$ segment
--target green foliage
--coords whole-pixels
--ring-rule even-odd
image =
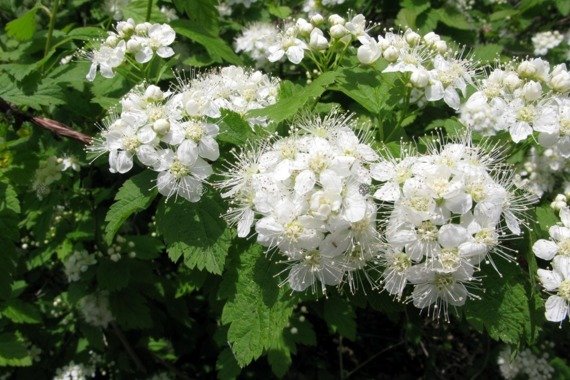
[[[327,298],[324,308],[324,318],[327,323],[333,332],[337,333],[352,340],[356,339],[356,326],[355,313],[352,307],[348,301],[337,295]]]
[[[157,212],[157,228],[166,241],[169,257],[176,263],[181,257],[185,265],[191,268],[195,268],[217,274],[222,273],[233,233],[227,227],[224,221],[220,217],[224,210],[219,196],[211,194],[203,197],[199,203],[192,204],[186,201],[168,201],[161,203]]]
[[[0,367],[10,366],[14,366],[18,367],[23,366],[30,366],[32,362],[31,358],[21,337],[13,333],[0,334]]]
[[[337,78],[340,74],[336,70],[324,73],[314,80],[300,92],[300,90],[296,90],[288,96],[282,97],[279,99],[277,103],[258,110],[253,110],[249,112],[249,116],[256,117],[267,117],[275,122],[279,122],[287,120],[294,116],[311,100],[318,98]]]
[[[220,290],[220,296],[227,299],[222,311],[221,322],[225,325],[229,325],[227,336],[232,351],[238,364],[243,367],[259,357],[267,350],[272,349],[274,344],[282,338],[283,330],[288,324],[294,303],[287,290],[278,286],[278,281],[275,277],[275,265],[266,259],[260,246],[239,243],[232,246],[230,266],[223,279]]]
[[[105,240],[107,244],[111,244],[117,232],[128,218],[135,213],[139,212],[146,209],[157,195],[157,189],[152,187],[152,181],[156,175],[149,171],[143,171],[125,182],[119,190],[115,198],[115,202],[110,208],[105,218],[107,224],[105,230]]]
[[[11,21],[6,24],[5,29],[8,35],[20,41],[26,41],[32,39],[36,30],[36,14],[39,7],[34,7],[26,12],[16,19]]]

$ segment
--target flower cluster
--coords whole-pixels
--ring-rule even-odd
[[[334,66],[340,56],[354,40],[367,36],[365,16],[359,14],[347,20],[335,13],[327,18],[318,13],[313,15],[307,20],[299,17],[294,24],[285,28],[276,38],[274,43],[267,48],[267,59],[271,62],[276,62],[285,57],[294,64],[299,64],[306,55],[316,64],[319,69],[323,69]]]
[[[542,56],[546,55],[550,49],[557,47],[564,40],[564,36],[558,31],[554,30],[555,31],[549,31],[536,33],[531,39],[534,47],[534,54]]]
[[[68,257],[64,264],[64,270],[67,278],[69,282],[79,281],[81,277],[82,273],[86,272],[89,266],[96,264],[97,261],[96,256],[85,251],[76,251]]]
[[[545,315],[547,320],[554,322],[561,322],[569,315],[570,309],[570,209],[567,207],[560,209],[559,214],[561,221],[561,225],[555,225],[549,228],[550,240],[540,239],[533,246],[533,251],[536,256],[545,260],[551,261],[552,266],[552,270],[538,269],[538,276],[543,287],[550,295],[545,305],[546,311]]]
[[[157,187],[160,193],[168,197],[175,195],[181,196],[191,202],[197,202],[201,197],[203,190],[203,183],[212,173],[210,162],[217,160],[219,156],[219,149],[216,137],[219,132],[219,127],[214,119],[221,117],[221,109],[228,109],[244,115],[249,110],[263,107],[276,101],[278,82],[258,71],[248,72],[239,67],[231,66],[181,84],[177,92],[164,92],[155,85],[139,85],[129,92],[121,101],[121,113],[107,119],[100,139],[90,149],[102,153],[109,152],[110,172],[126,173],[132,169],[135,157],[145,166],[157,172]]]
[[[509,380],[524,378],[536,380],[547,380],[552,378],[555,370],[549,363],[549,357],[548,353],[544,353],[540,356],[536,355],[529,348],[520,351],[514,359],[512,357],[512,353],[510,347],[507,347],[500,352],[497,362],[501,374],[504,379]]]
[[[133,19],[118,22],[115,27],[116,32],[108,32],[108,36],[97,49],[87,54],[91,62],[91,66],[86,78],[90,81],[94,81],[97,69],[104,78],[112,78],[115,74],[113,70],[119,66],[128,59],[128,55],[132,55],[137,63],[145,63],[150,61],[155,54],[162,58],[167,58],[174,55],[174,50],[169,46],[174,42],[176,35],[173,29],[167,24],[152,24],[147,22],[136,24]]]
[[[390,64],[382,72],[395,72],[408,73],[409,82],[413,88],[411,96],[416,102],[424,100],[433,101],[444,100],[447,105],[456,110],[460,107],[460,95],[465,97],[467,85],[473,83],[473,78],[476,74],[476,63],[469,59],[461,58],[461,54],[450,49],[445,41],[438,35],[432,32],[422,36],[408,28],[404,33],[396,33],[390,30],[376,39],[367,35],[360,36],[359,40],[362,45],[358,48],[357,57],[362,64],[372,64],[382,57]]]
[[[108,295],[103,292],[88,295],[79,300],[78,307],[80,312],[84,320],[89,324],[96,327],[106,328],[109,323],[114,320],[114,318],[109,308],[109,302]]]
[[[485,78],[478,83],[478,89],[467,101],[461,111],[461,121],[470,128],[485,135],[493,135],[501,131],[508,131],[515,144],[522,141],[534,132],[538,132],[538,142],[545,147],[557,146],[558,150],[562,156],[566,157],[570,156],[570,101],[567,96],[570,91],[570,74],[564,64],[557,65],[551,70],[548,62],[537,58],[520,62],[516,67],[512,63],[503,68],[496,68]]]
[[[523,188],[541,198],[544,194],[553,190],[557,181],[557,176],[570,173],[570,166],[568,165],[570,158],[565,158],[561,156],[556,146],[542,150],[532,147],[529,152],[527,159],[516,173],[513,179],[515,184],[519,187]]]
[[[394,206],[385,229],[388,248],[384,255],[383,285],[385,290],[400,300],[408,282],[414,285],[411,297],[415,306],[439,316],[442,311],[447,319],[448,305],[459,306],[464,304],[467,298],[475,296],[468,290],[482,261],[486,260],[494,264],[490,252],[497,251],[510,261],[510,257],[504,247],[499,247],[500,239],[508,234],[520,235],[521,213],[525,211],[528,200],[524,194],[517,194],[511,187],[509,170],[500,161],[496,150],[490,154],[483,148],[472,145],[468,139],[440,145],[430,144],[427,154],[421,155],[413,154],[412,149],[404,149],[400,158],[387,157],[371,168],[372,177],[382,183],[373,197]]]
[[[350,116],[340,115],[335,112],[323,118],[315,117],[298,121],[289,135],[236,155],[236,161],[223,175],[227,178],[218,185],[224,190],[222,197],[231,198],[231,207],[226,216],[229,224],[237,224],[239,237],[246,237],[254,224],[258,242],[269,249],[275,249],[284,256],[289,267],[288,282],[294,291],[303,291],[309,287],[316,288],[316,283],[320,282],[322,292],[326,291],[325,285],[338,285],[346,278],[351,286],[355,285],[355,272],[365,266],[368,260],[377,255],[379,239],[376,223],[376,207],[368,190],[371,181],[369,166],[379,158],[376,153],[354,133],[355,123]]]
[[[274,45],[279,34],[277,27],[270,23],[262,22],[254,22],[256,23],[249,24],[235,40],[234,46],[236,52],[243,52],[256,62],[256,66],[261,67],[267,63],[268,50],[270,46]]]
[[[57,369],[53,380],[85,380],[89,378],[96,378],[96,370],[94,367],[85,365],[81,363],[76,364],[73,361],[63,367]]]

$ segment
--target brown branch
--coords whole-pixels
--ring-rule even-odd
[[[0,111],[5,114],[11,115],[21,122],[26,121],[30,122],[38,126],[49,130],[55,134],[77,140],[87,145],[91,144],[92,140],[92,137],[72,129],[64,124],[54,120],[38,116],[35,116],[27,112],[21,110],[0,98]]]
[[[111,326],[115,334],[121,342],[126,350],[129,356],[135,364],[139,372],[146,373],[146,370],[142,362],[133,349],[123,333],[115,322],[111,322]]]

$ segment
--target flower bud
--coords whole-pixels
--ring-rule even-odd
[[[313,25],[304,19],[303,18],[299,18],[298,20],[297,18],[296,25],[297,29],[301,34],[306,35],[310,34],[313,29]]]
[[[329,33],[332,38],[340,39],[341,38],[348,34],[348,30],[342,25],[338,24],[331,26]]]
[[[421,36],[410,29],[409,29],[405,31],[404,37],[407,43],[411,46],[416,46],[421,40]]]
[[[536,68],[531,62],[527,61],[522,61],[519,65],[517,69],[518,74],[522,77],[532,77],[536,72]]]
[[[399,50],[393,46],[389,46],[385,51],[384,49],[383,55],[384,59],[385,59],[389,62],[395,62],[399,57]]]
[[[143,22],[145,23],[138,24],[136,25],[135,30],[136,34],[141,35],[145,35],[149,32],[148,31],[152,24],[151,24],[147,22]]]
[[[440,36],[433,32],[428,32],[423,38],[427,45],[432,46],[436,43],[436,42],[441,40]]]
[[[130,53],[135,53],[141,50],[142,47],[140,42],[138,39],[134,38],[128,40],[126,46],[126,51]]]
[[[108,36],[105,41],[105,45],[106,45],[112,48],[117,46],[119,40],[117,36],[118,35],[112,34]]]
[[[159,119],[154,122],[152,127],[155,132],[159,135],[163,135],[169,132],[170,128],[170,123],[165,119]]]
[[[344,25],[346,21],[344,21],[346,20],[337,14],[332,14],[334,15],[329,16],[328,20],[330,24],[335,25]]]
[[[315,26],[317,26],[323,23],[324,21],[324,17],[320,14],[316,14],[310,17],[310,22]]]
[[[565,93],[570,91],[570,74],[566,71],[561,71],[555,75],[553,75],[550,81],[550,85],[552,89],[558,92]]]
[[[426,87],[429,83],[429,75],[427,71],[422,69],[420,69],[412,72],[410,79],[410,81],[414,87],[418,88],[422,88]]]
[[[434,45],[437,52],[441,54],[446,53],[448,49],[447,44],[444,40],[438,40]]]
[[[359,61],[363,64],[371,64],[378,60],[381,55],[381,51],[379,47],[373,43],[360,46],[357,51],[357,57]]]
[[[144,96],[147,100],[154,101],[159,101],[163,99],[164,95],[162,91],[158,86],[154,85],[149,85],[147,89],[145,91]]]
[[[327,48],[328,46],[328,40],[324,37],[323,33],[320,29],[316,28],[311,31],[309,45],[312,49],[319,50],[323,50]]]
[[[541,84],[535,81],[531,81],[527,83],[526,83],[523,88],[522,90],[522,94],[525,100],[528,101],[533,101],[537,100],[541,97],[542,93],[542,89]]]
[[[522,81],[515,72],[508,72],[503,79],[503,83],[511,92],[518,88],[519,88],[522,83]]]

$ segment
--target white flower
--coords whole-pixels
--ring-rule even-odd
[[[562,208],[559,213],[562,225],[557,225],[550,227],[549,234],[552,240],[540,239],[533,245],[533,251],[537,257],[546,260],[552,260],[557,255],[570,257],[570,209],[566,208]]]
[[[284,33],[280,37],[279,41],[268,48],[268,52],[269,54],[267,58],[270,62],[275,62],[280,60],[286,55],[288,60],[292,63],[299,64],[304,57],[304,50],[308,49],[307,44],[293,34]]]
[[[96,327],[106,328],[109,323],[114,320],[114,318],[109,308],[109,301],[107,293],[97,293],[88,295],[79,300],[78,305],[79,310],[83,318],[87,323]]]
[[[187,140],[178,146],[176,153],[167,148],[160,153],[160,166],[155,169],[159,172],[157,179],[157,187],[160,193],[168,197],[174,196],[181,196],[191,202],[196,202],[200,200],[203,192],[203,187],[202,182],[206,180],[213,172],[211,166],[205,161],[198,157],[197,151],[191,142]]]
[[[257,66],[260,66],[266,62],[267,62],[268,49],[277,42],[277,38],[279,34],[278,29],[272,24],[260,22],[256,22],[248,25],[247,27],[243,29],[242,34],[236,38],[234,44],[236,52],[240,52],[242,51],[256,61]]]
[[[136,52],[135,57],[136,61],[140,63],[145,63],[151,60],[155,52],[160,58],[167,58],[174,55],[174,50],[169,46],[174,42],[176,35],[174,30],[168,24],[154,24],[148,28],[147,35],[148,36],[140,37],[140,44],[141,48]]]
[[[552,271],[542,269],[538,269],[538,275],[541,283],[547,292],[554,293],[547,300],[545,306],[546,310],[545,315],[547,320],[554,322],[562,322],[568,316],[570,308],[570,257],[566,256],[556,256],[552,262]]]
[[[106,78],[112,78],[115,74],[113,69],[121,65],[124,60],[126,49],[126,43],[122,41],[115,47],[111,47],[103,45],[97,50],[92,52],[90,69],[86,77],[88,81],[94,81],[97,70],[98,69],[102,76]]]
[[[532,38],[532,42],[534,47],[534,55],[546,55],[549,50],[557,46],[564,40],[564,36],[560,32],[555,30],[556,31],[549,31],[536,33]]]
[[[82,273],[86,272],[89,266],[96,264],[97,261],[95,255],[90,254],[85,251],[76,251],[68,257],[64,264],[64,268],[66,276],[69,282],[79,281]]]

